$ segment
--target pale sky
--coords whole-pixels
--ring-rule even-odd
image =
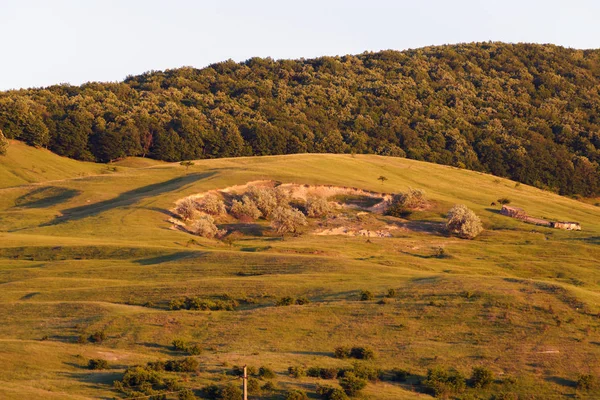
[[[294,1],[278,0],[163,0],[0,0],[0,90],[15,88],[46,86],[61,83],[79,84],[90,81],[120,81],[126,77],[147,71],[190,66],[201,68],[213,63],[229,59],[242,61],[255,56],[279,59],[351,54],[388,49],[402,50],[430,45],[482,41],[551,43],[581,49],[600,47],[600,0],[429,0],[386,0],[298,0]]]

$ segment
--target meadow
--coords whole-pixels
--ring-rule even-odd
[[[367,346],[375,351],[375,359],[364,362],[382,370],[382,379],[370,382],[358,397],[366,399],[430,399],[419,383],[434,366],[452,367],[469,377],[474,366],[492,370],[496,380],[485,389],[468,388],[455,397],[488,399],[515,393],[518,399],[599,398],[600,390],[581,391],[575,385],[580,374],[600,375],[600,207],[482,173],[401,158],[366,155],[307,154],[194,161],[193,167],[134,158],[106,165],[74,161],[13,141],[6,156],[0,160],[0,399],[55,399],[122,398],[113,385],[129,366],[185,357],[170,344],[177,339],[200,346],[199,368],[193,373],[167,373],[183,387],[191,389],[199,396],[206,385],[241,384],[229,373],[234,365],[266,366],[275,372],[274,388],[252,398],[282,399],[291,388],[304,390],[314,399],[317,384],[336,386],[338,381],[307,377],[293,378],[288,373],[289,366],[348,368],[353,360],[334,358],[335,347]],[[172,209],[178,199],[194,194],[257,180],[272,180],[284,183],[337,185],[395,194],[411,188],[422,189],[435,206],[402,219],[378,215],[375,222],[400,225],[391,238],[316,236],[308,230],[300,236],[273,234],[266,221],[259,221],[251,232],[233,234],[228,241],[205,239],[171,228]],[[480,217],[486,230],[474,240],[458,239],[443,230],[445,214],[454,204],[465,204]],[[583,230],[575,233],[531,225],[500,215],[496,200],[504,197],[534,217],[581,222]],[[169,310],[169,302],[187,297],[238,301],[236,311]],[[107,359],[110,369],[97,371],[86,368],[90,359]],[[277,306],[283,297],[310,299],[309,305]],[[403,383],[387,379],[395,368],[410,371]],[[106,339],[94,344],[85,338],[102,331]],[[361,302],[363,291],[370,291],[374,298]]]

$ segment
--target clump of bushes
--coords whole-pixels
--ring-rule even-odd
[[[363,301],[369,301],[374,299],[374,297],[373,293],[367,290],[363,290],[365,291],[361,291],[360,296],[360,300]]]
[[[299,366],[290,366],[289,368],[288,366],[288,371],[289,375],[295,378],[300,378],[306,376],[306,371],[303,367]]]
[[[366,363],[354,362],[352,369],[348,372],[352,372],[358,378],[374,382],[379,380],[382,375],[382,371],[375,367]]]
[[[325,198],[319,197],[312,197],[307,200],[306,205],[306,212],[309,217],[314,218],[319,217],[323,217],[328,215],[332,212],[332,208],[329,202]]]
[[[422,383],[427,390],[430,393],[437,397],[441,397],[462,392],[466,386],[466,379],[461,373],[453,369],[445,369],[441,367],[435,367],[428,370],[427,377]]]
[[[321,398],[325,400],[346,400],[349,398],[344,391],[338,388],[328,386],[324,386],[318,385],[316,392]]]
[[[230,213],[235,217],[239,219],[245,219],[256,220],[262,216],[261,212],[254,201],[247,196],[245,194],[240,201],[236,200],[233,200],[232,205],[230,209]]]
[[[201,199],[196,205],[198,210],[207,214],[216,216],[226,213],[226,208],[224,202],[220,198],[213,194],[208,194]]]
[[[485,388],[489,386],[494,381],[494,377],[493,372],[489,369],[485,367],[473,367],[472,373],[471,380],[473,387],[478,388]]]
[[[197,202],[192,199],[188,197],[181,200],[176,204],[175,211],[183,220],[193,220],[197,213]]]
[[[344,377],[339,380],[339,384],[347,395],[352,396],[356,395],[365,387],[367,383],[365,380],[358,377],[352,372],[346,372]]]
[[[364,360],[369,360],[375,358],[375,353],[371,348],[367,347],[353,347],[351,348],[342,346],[338,347],[334,351],[334,356],[341,359],[352,358]]]
[[[199,298],[185,297],[187,298],[172,300],[169,304],[169,310],[179,310],[183,309],[188,310],[215,311],[221,310],[230,311],[234,311],[239,304],[236,300],[210,300]]]
[[[274,189],[264,187],[250,186],[247,191],[246,194],[254,203],[265,218],[268,218],[278,205],[277,197]]]
[[[95,343],[102,343],[107,338],[106,334],[102,331],[97,331],[90,335],[88,338],[89,341]]]
[[[281,298],[276,302],[277,307],[278,306],[288,306],[296,304],[297,305],[305,305],[310,303],[309,299],[305,297],[294,298],[289,296],[286,296]]]
[[[178,339],[172,341],[173,350],[178,351],[186,352],[191,355],[200,355],[202,351],[201,347],[199,346],[200,345],[187,343],[182,340]]]
[[[103,359],[90,359],[88,362],[88,369],[93,370],[101,370],[108,369],[109,367],[108,361]]]
[[[448,212],[446,226],[449,232],[456,234],[461,238],[472,239],[479,235],[483,230],[483,228],[480,220],[474,212],[469,209],[464,205],[456,205]]]
[[[202,390],[202,394],[205,398],[213,400],[227,400],[242,399],[242,391],[237,385],[231,384],[221,387],[213,384],[206,387]]]
[[[406,382],[408,377],[411,375],[409,371],[405,369],[394,368],[392,371],[392,380],[399,382]]]
[[[497,200],[498,203],[502,205],[510,204],[511,202],[511,200],[507,198],[501,198]]]
[[[288,391],[285,396],[285,400],[307,400],[309,399],[307,395],[304,391],[297,389],[293,389],[289,391]]]
[[[114,382],[114,387],[129,397],[140,397],[140,395],[156,395],[160,394],[160,391],[174,386],[173,382],[163,378],[158,371],[147,367],[137,366],[127,368],[121,380]]]
[[[401,218],[407,218],[412,212],[412,210],[418,209],[426,207],[428,203],[426,199],[424,191],[420,189],[415,189],[409,188],[408,192],[395,195],[391,203],[385,214]]]
[[[306,218],[302,212],[294,208],[288,206],[286,207],[280,206],[274,210],[271,216],[271,225],[278,234],[293,233],[298,233],[300,228],[300,227],[308,225]]]
[[[185,357],[184,359],[178,360],[169,360],[165,362],[161,361],[152,362],[148,362],[146,368],[155,371],[183,372],[194,372],[198,369],[199,363],[195,358],[191,357]]]
[[[207,214],[202,214],[193,222],[192,229],[193,233],[199,236],[211,239],[217,237],[222,237],[226,234],[226,230],[219,230],[212,216]]]
[[[269,368],[264,366],[261,366],[258,371],[258,376],[263,379],[273,379],[275,378],[275,374],[272,369]]]

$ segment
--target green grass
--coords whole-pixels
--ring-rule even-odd
[[[109,172],[103,165],[79,163],[13,142],[6,157],[0,157],[0,355],[4,373],[0,378],[0,398],[109,398],[121,396],[111,386],[127,366],[182,356],[169,348],[174,338],[196,343],[204,349],[198,374],[187,374],[183,385],[194,389],[229,380],[222,374],[235,365],[269,366],[276,372],[278,390],[271,398],[281,398],[285,390],[299,387],[314,394],[317,378],[290,379],[285,372],[290,365],[348,367],[351,361],[333,359],[333,349],[339,345],[372,347],[378,355],[374,362],[380,369],[405,368],[413,373],[408,383],[370,382],[362,397],[376,399],[425,398],[412,387],[435,365],[452,366],[469,376],[472,366],[491,367],[498,379],[491,388],[477,393],[485,398],[502,391],[547,398],[572,397],[576,392],[574,383],[579,373],[600,374],[600,271],[600,208],[482,173],[403,159],[361,155],[298,155],[197,161],[188,171],[177,164],[125,162]],[[260,235],[240,235],[231,245],[170,229],[170,210],[178,198],[212,189],[222,188],[259,179],[308,184],[329,184],[395,193],[411,188],[422,188],[435,207],[411,214],[409,221],[380,216],[370,219],[367,224],[397,224],[393,239],[305,235],[280,239],[261,221],[246,230]],[[480,216],[487,230],[475,240],[461,240],[442,233],[443,214],[455,203],[464,203]],[[490,203],[503,196],[535,217],[580,221],[584,231],[568,232],[529,225],[500,215]],[[168,301],[189,296],[215,300],[227,295],[241,302],[237,311],[168,311]],[[77,337],[103,330],[109,338],[101,344],[77,344]],[[106,358],[112,366],[109,371],[90,371],[84,368],[90,358]],[[276,307],[277,300],[285,296],[310,298],[309,305]],[[361,289],[375,293],[374,301],[359,301]],[[389,288],[395,288],[397,296],[379,304]],[[31,162],[47,172],[32,172]],[[389,180],[382,184],[376,179],[382,174]]]

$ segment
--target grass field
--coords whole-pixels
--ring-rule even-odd
[[[175,338],[198,344],[204,351],[197,357],[201,367],[194,373],[167,373],[195,392],[209,384],[240,383],[227,373],[235,365],[267,366],[276,372],[276,390],[260,398],[282,399],[287,389],[303,389],[314,399],[316,384],[337,385],[337,381],[288,377],[288,366],[349,367],[352,361],[333,358],[336,346],[369,346],[376,351],[372,364],[388,373],[394,368],[407,369],[411,374],[406,382],[371,381],[358,397],[373,399],[428,399],[417,384],[433,366],[453,367],[469,376],[475,365],[492,369],[497,380],[487,389],[468,389],[458,397],[488,399],[501,393],[517,393],[522,399],[600,398],[600,391],[578,391],[574,386],[580,374],[600,375],[600,207],[485,174],[405,159],[363,155],[297,155],[196,161],[193,167],[136,159],[109,166],[73,161],[13,141],[7,156],[0,158],[0,366],[0,399],[47,399],[122,398],[113,386],[127,366],[184,357],[170,347]],[[183,196],[262,179],[305,184],[329,184],[392,193],[420,187],[436,205],[405,220],[377,216],[380,222],[401,224],[392,238],[303,235],[281,239],[261,221],[256,235],[240,235],[231,243],[200,238],[170,228],[171,208]],[[445,212],[456,203],[465,204],[480,216],[486,229],[476,240],[460,240],[441,231]],[[500,215],[492,203],[503,196],[535,217],[581,222],[582,232],[570,232],[529,225]],[[210,299],[233,298],[241,303],[236,311],[169,311],[168,302],[188,296]],[[308,305],[275,306],[283,296],[308,297]],[[85,368],[92,357],[109,360],[109,370],[92,371]],[[107,337],[102,343],[79,343],[78,338],[104,331]],[[374,300],[360,301],[360,293],[366,289],[375,295]],[[389,289],[396,289],[396,297],[381,301]],[[382,175],[389,179],[383,183],[376,179]]]

